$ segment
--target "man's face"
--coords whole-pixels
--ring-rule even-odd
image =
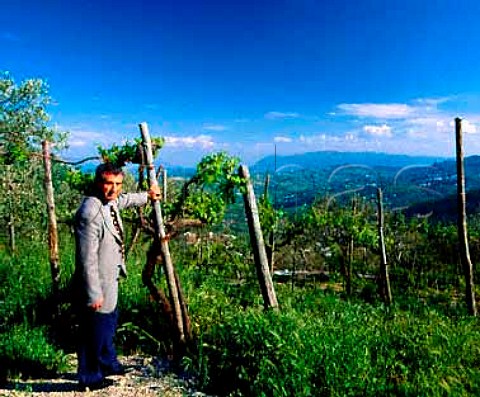
[[[107,201],[111,201],[116,200],[121,192],[122,188],[123,180],[123,175],[121,174],[116,175],[111,173],[104,173],[103,176],[103,181],[99,183],[100,190],[103,194],[103,198]]]

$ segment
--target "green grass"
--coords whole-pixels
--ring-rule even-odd
[[[454,321],[434,311],[427,311],[419,316],[394,308],[387,311],[384,307],[344,301],[334,296],[323,296],[310,291],[309,302],[305,305],[305,290],[292,299],[290,294],[291,305],[277,312],[263,313],[257,310],[223,313],[225,320],[200,335],[201,347],[196,358],[187,361],[201,376],[201,381],[210,391],[223,395],[266,396],[463,396],[480,395],[480,331],[477,320],[465,317]]]
[[[47,251],[42,244],[32,241],[27,242],[23,241],[19,245],[17,254],[11,256],[4,250],[0,250],[0,353],[0,381],[4,381],[8,377],[26,377],[49,376],[65,368],[65,356],[63,350],[52,341],[51,312],[51,280],[49,270]]]
[[[464,309],[452,310],[448,297],[424,290],[421,296],[402,296],[396,291],[394,307],[386,308],[378,302],[368,303],[357,298],[348,301],[330,289],[325,291],[308,287],[291,289],[290,285],[276,285],[280,311],[265,313],[254,273],[242,283],[231,282],[232,268],[223,275],[219,260],[215,271],[206,264],[199,268],[176,250],[175,259],[188,300],[197,345],[183,361],[185,367],[196,374],[201,386],[207,391],[221,395],[242,396],[465,396],[480,395],[480,329],[478,319],[466,316]],[[62,315],[60,324],[51,324],[50,272],[45,244],[30,241],[19,247],[18,255],[11,256],[4,250],[0,252],[0,378],[48,376],[65,368],[65,353],[74,350],[73,319],[68,299],[61,303]],[[117,340],[118,349],[123,353],[140,352],[161,355],[168,351],[171,343],[165,323],[150,300],[141,282],[144,253],[139,245],[137,255],[129,258],[129,278],[121,282],[120,305],[120,327]],[[62,288],[68,298],[68,281],[73,269],[74,246],[71,240],[64,238],[61,246]],[[165,278],[159,275],[157,282]]]
[[[0,380],[5,381],[7,377],[11,378],[22,377],[28,378],[33,377],[47,377],[54,376],[57,372],[65,369],[67,365],[66,357],[61,349],[56,348],[48,337],[48,330],[44,327],[33,327],[28,324],[18,324],[8,331],[1,334],[0,345],[0,356],[2,364],[0,368]]]

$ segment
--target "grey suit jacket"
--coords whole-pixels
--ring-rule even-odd
[[[90,305],[103,297],[103,304],[98,312],[105,313],[110,313],[116,308],[118,295],[118,282],[120,275],[126,276],[126,269],[122,252],[122,240],[113,223],[110,209],[111,205],[117,210],[120,226],[123,230],[119,212],[121,209],[134,206],[142,206],[146,204],[149,196],[145,193],[137,193],[121,194],[117,200],[105,203],[96,197],[90,196],[85,198],[77,212],[75,218],[76,260],[76,280],[79,292],[80,305]]]

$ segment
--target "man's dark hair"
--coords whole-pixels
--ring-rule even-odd
[[[104,175],[107,174],[120,175],[124,175],[122,168],[112,163],[106,162],[108,163],[103,163],[98,166],[97,167],[95,173],[95,178],[94,180],[95,184],[104,182]]]

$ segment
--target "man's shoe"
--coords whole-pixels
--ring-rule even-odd
[[[81,383],[80,382],[79,387],[81,391],[90,391],[103,389],[113,385],[114,384],[113,380],[109,379],[101,379],[103,380],[89,384],[85,384]]]
[[[106,377],[107,376],[116,375],[121,376],[125,375],[128,371],[129,372],[124,366],[120,365],[116,366],[108,368],[104,368],[103,371]]]

